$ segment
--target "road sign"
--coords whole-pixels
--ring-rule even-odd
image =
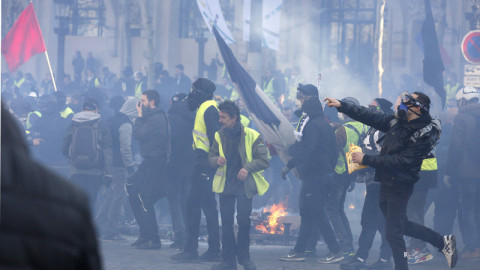
[[[476,30],[469,32],[464,38],[461,47],[462,49],[462,53],[465,59],[469,62],[475,64],[480,63],[480,30]]]
[[[480,76],[465,76],[464,79],[464,84],[465,88],[467,86],[476,87],[480,87]]]

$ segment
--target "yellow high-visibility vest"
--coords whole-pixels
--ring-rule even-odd
[[[424,171],[429,171],[438,170],[437,161],[436,157],[431,157],[433,158],[428,158],[424,159],[421,166],[421,170]]]
[[[142,87],[143,81],[140,81],[140,82],[136,84],[135,89],[135,97],[139,98],[140,100],[142,93]]]
[[[368,130],[367,126],[357,121],[353,121],[346,123],[343,125],[345,128],[347,138],[345,146],[343,148],[343,152],[340,153],[337,162],[335,169],[336,174],[343,174],[347,169],[345,165],[345,153],[349,152],[349,147],[351,143],[358,145],[359,138],[359,134],[364,134]],[[357,131],[357,132],[346,126],[347,124],[354,127]]]
[[[247,163],[252,161],[252,148],[255,141],[256,141],[260,134],[254,130],[244,126],[245,137],[245,141],[246,161]],[[218,193],[222,193],[224,190],[226,178],[227,165],[223,165],[218,168],[215,175],[212,185],[213,192]],[[255,182],[257,189],[258,195],[262,196],[269,189],[269,184],[263,176],[263,170],[258,172],[250,172]],[[215,134],[215,139],[218,145],[219,151],[219,155],[224,158],[225,156],[219,133],[217,131]]]
[[[195,121],[194,125],[193,134],[193,149],[199,149],[203,150],[208,153],[210,148],[210,143],[207,135],[207,131],[204,118],[204,113],[209,107],[214,106],[218,111],[218,104],[213,100],[208,100],[201,104],[196,113]]]
[[[65,110],[61,111],[60,113],[61,117],[66,119],[69,115],[74,114],[74,112],[70,107],[66,107]]]
[[[35,114],[39,117],[43,117],[42,116],[41,112],[37,111],[33,111],[35,112],[30,112],[27,117],[26,126],[27,131],[29,129],[32,127],[32,124],[30,120],[30,116],[33,114]]]

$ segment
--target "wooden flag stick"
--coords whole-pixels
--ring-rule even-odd
[[[53,84],[55,92],[57,92],[58,91],[56,85],[55,80],[52,69],[48,54],[48,53],[49,52],[45,51],[46,58],[49,69]]]

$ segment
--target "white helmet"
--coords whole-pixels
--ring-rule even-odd
[[[468,86],[459,90],[456,94],[456,100],[459,101],[463,99],[467,100],[467,101],[475,98],[480,99],[480,95],[477,89],[473,87],[469,86]]]

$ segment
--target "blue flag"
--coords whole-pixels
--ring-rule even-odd
[[[421,33],[424,51],[423,72],[424,81],[428,84],[432,86],[440,97],[442,102],[442,106],[444,107],[446,102],[446,92],[444,88],[443,77],[443,71],[445,70],[441,55],[437,36],[432,12],[430,2],[429,0],[425,0],[425,7],[426,17],[421,29]]]
[[[227,45],[217,30],[215,26],[213,28],[213,32],[215,36],[223,59],[233,83],[238,85],[238,91],[241,92],[243,99],[250,112],[254,114],[266,124],[278,126],[280,124],[280,120],[275,115],[266,105],[264,101],[258,96],[255,90],[257,86],[256,82],[254,80],[239,63],[233,54],[232,50]]]
[[[286,163],[290,158],[288,151],[288,147],[295,142],[293,126],[267,96],[254,80],[240,64],[235,57],[231,49],[226,44],[217,30],[213,25],[213,31],[223,59],[233,84],[244,102],[246,108],[255,126],[267,142],[273,146],[282,160]]]

